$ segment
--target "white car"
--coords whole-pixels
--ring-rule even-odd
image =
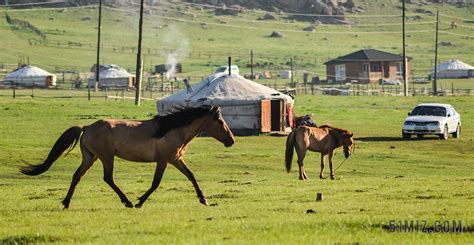
[[[411,137],[411,135],[417,135],[418,138],[422,138],[425,135],[431,134],[432,135],[437,135],[442,139],[447,139],[450,133],[455,138],[459,138],[461,133],[461,120],[460,116],[451,105],[447,104],[431,103],[425,103],[423,104],[418,104],[412,111],[408,113],[408,116],[405,120],[402,129],[402,136],[407,139]]]

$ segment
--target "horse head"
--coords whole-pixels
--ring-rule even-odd
[[[235,141],[234,135],[223,118],[221,114],[221,112],[220,107],[213,107],[211,110],[210,118],[209,119],[204,130],[207,134],[219,141],[223,143],[226,147],[229,147],[233,145]]]
[[[349,158],[352,153],[354,149],[354,146],[353,133],[350,132],[346,130],[345,132],[342,132],[342,141],[344,152],[344,154],[345,158]]]

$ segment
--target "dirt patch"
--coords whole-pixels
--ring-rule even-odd
[[[237,197],[234,195],[227,194],[223,193],[224,194],[218,194],[212,195],[207,198],[211,199],[232,199]]]
[[[236,183],[239,181],[235,180],[224,180],[222,181],[218,182],[220,183]]]
[[[429,195],[430,196],[423,196],[419,195],[421,196],[416,196],[416,199],[441,199],[441,197]]]

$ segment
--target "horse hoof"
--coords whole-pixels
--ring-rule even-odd
[[[69,207],[69,202],[65,200],[63,200],[62,203],[64,207],[62,208],[64,209],[68,209]]]
[[[208,206],[209,205],[206,199],[205,198],[201,198],[200,201],[200,203],[206,206]]]
[[[335,176],[330,176],[331,180],[335,180]]]
[[[133,208],[135,206],[130,202],[126,202],[125,205],[125,207],[129,208]]]
[[[323,175],[319,175],[320,180],[321,179],[324,179]]]
[[[143,206],[141,205],[143,204],[139,203],[135,205],[135,208],[141,208]]]

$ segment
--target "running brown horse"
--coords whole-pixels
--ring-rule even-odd
[[[79,141],[82,154],[82,163],[74,174],[68,193],[62,202],[64,208],[68,208],[75,188],[81,178],[97,159],[100,159],[103,165],[104,175],[103,179],[117,194],[126,207],[134,207],[126,196],[115,183],[113,178],[114,158],[116,156],[129,161],[140,162],[157,162],[153,181],[151,187],[140,198],[135,207],[139,208],[158,187],[168,163],[173,165],[191,181],[202,204],[208,204],[191,171],[187,166],[183,159],[188,143],[197,135],[202,132],[223,143],[227,147],[234,145],[234,136],[221,115],[219,106],[202,108],[189,108],[177,109],[174,113],[164,116],[157,116],[150,120],[143,121],[127,120],[100,120],[88,126],[77,126],[69,128],[61,135],[52,148],[47,158],[42,164],[25,166],[19,170],[23,173],[29,175],[38,175],[48,170],[53,163],[67,150],[71,151]]]
[[[319,177],[323,179],[324,158],[327,154],[329,157],[330,175],[331,179],[335,179],[332,160],[335,149],[343,146],[344,154],[346,159],[350,156],[353,150],[354,143],[353,138],[353,133],[348,130],[333,127],[326,125],[319,127],[300,126],[290,133],[287,139],[285,156],[286,168],[289,173],[291,169],[294,150],[295,148],[297,153],[299,169],[299,180],[307,180],[308,178],[305,173],[303,161],[308,150],[321,153],[321,168]]]

